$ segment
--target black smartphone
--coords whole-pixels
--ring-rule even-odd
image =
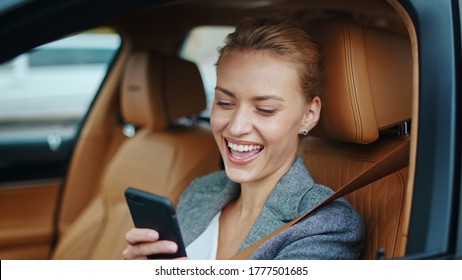
[[[136,228],[148,228],[156,230],[159,234],[159,239],[174,241],[178,246],[178,251],[173,254],[159,254],[147,256],[150,259],[166,259],[182,257],[186,256],[185,247],[181,235],[173,206],[170,200],[164,197],[130,187],[125,190],[125,196],[134,224]]]

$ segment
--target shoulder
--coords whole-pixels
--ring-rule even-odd
[[[313,212],[301,221],[265,242],[262,246],[255,251],[251,258],[258,259],[312,259],[316,260],[323,259],[358,259],[362,248],[365,231],[362,218],[359,214],[345,199],[341,198]],[[324,198],[330,195],[333,191],[328,188],[317,184],[311,191],[317,193]]]
[[[313,250],[311,254],[315,254],[317,259],[358,259],[362,248],[365,231],[363,220],[360,214],[350,205],[346,199],[340,198],[319,209],[298,224],[293,228],[292,241],[304,244],[308,246],[312,246]],[[314,239],[319,239],[322,243],[318,245],[312,244],[313,240],[312,236],[319,236]],[[306,252],[301,251],[293,253],[302,255]],[[291,254],[288,251],[281,254]]]
[[[298,207],[297,211],[299,216],[316,206],[327,198],[335,192],[332,189],[320,184],[314,183],[311,187],[306,189],[306,190],[301,197]]]
[[[357,237],[361,237],[363,233],[363,221],[360,215],[349,203],[346,199],[340,198],[316,210],[293,227],[294,232],[298,232],[300,235],[304,235],[316,233],[324,233],[326,232],[346,234],[345,238],[350,236],[353,240]]]
[[[308,224],[316,229],[316,226],[332,229],[338,228],[339,229],[349,225],[354,229],[362,229],[363,220],[361,216],[343,196],[330,203],[314,211],[296,225],[303,229]],[[300,215],[308,211],[315,206],[323,201],[335,192],[328,187],[319,184],[315,184],[309,191],[305,193],[299,206],[300,208]],[[312,206],[306,202],[316,200],[316,204]],[[353,227],[354,224],[357,227]]]

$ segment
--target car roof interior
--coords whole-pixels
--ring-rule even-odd
[[[166,53],[178,50],[184,36],[190,31],[191,26],[210,25],[228,25],[233,26],[241,17],[269,14],[280,14],[299,22],[307,22],[314,19],[339,16],[343,18],[349,18],[364,24],[389,29],[403,34],[407,34],[406,28],[397,12],[388,4],[384,1],[363,1],[359,0],[335,1],[323,1],[319,0],[309,1],[300,0],[290,1],[222,1],[205,0],[196,2],[186,2],[155,7],[118,19],[112,23],[123,32],[135,36],[139,33],[140,37],[133,37],[134,44],[142,46],[150,45]],[[150,37],[146,34],[156,34]],[[360,5],[354,5],[357,1]],[[167,36],[160,35],[165,33]]]
[[[177,50],[188,31],[194,26],[209,25],[234,25],[241,17],[263,14],[280,14],[299,22],[303,22],[318,18],[337,16],[353,19],[363,24],[381,27],[401,33],[408,34],[407,30],[402,18],[392,6],[383,0],[309,0],[231,0],[161,1],[136,0],[127,2],[106,0],[94,1],[70,1],[66,3],[60,3],[59,8],[48,4],[54,0],[37,0],[16,10],[3,19],[9,23],[9,28],[3,31],[22,35],[12,37],[16,42],[4,48],[0,57],[0,61],[6,60],[19,51],[28,49],[69,34],[82,31],[100,26],[111,26],[128,36],[135,44],[155,46],[161,51],[170,52]],[[57,27],[54,22],[65,21],[67,23]],[[20,20],[15,21],[14,18],[22,18],[28,16],[28,21]],[[36,34],[40,30],[48,30],[47,34]],[[145,36],[152,33],[154,36]]]

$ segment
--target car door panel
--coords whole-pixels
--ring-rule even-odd
[[[59,145],[51,146],[50,142],[47,137],[40,137],[25,141],[2,141],[0,148],[0,229],[0,259],[45,259],[49,257],[53,238],[55,234],[55,220],[58,203],[58,197],[63,183],[74,141],[71,137],[60,139]]]
[[[54,235],[55,212],[57,208],[59,194],[62,181],[58,179],[56,180],[17,184],[2,184],[0,190],[0,232],[0,259],[48,259],[51,248]]]
[[[36,139],[25,142],[4,142],[0,143],[0,184],[4,182],[11,182],[46,179],[53,178],[62,178],[66,171],[69,159],[74,143],[73,138],[59,140],[60,142],[59,147],[51,148],[48,140],[45,138],[43,139]],[[60,136],[54,136],[55,138]]]

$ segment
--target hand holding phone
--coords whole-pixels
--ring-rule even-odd
[[[146,256],[150,259],[164,259],[184,257],[186,256],[185,247],[181,235],[172,203],[167,198],[137,189],[133,188],[126,188],[125,195],[135,227],[138,228],[147,228],[156,230],[159,234],[159,240],[169,240],[175,242],[179,248],[175,254],[158,254]]]

